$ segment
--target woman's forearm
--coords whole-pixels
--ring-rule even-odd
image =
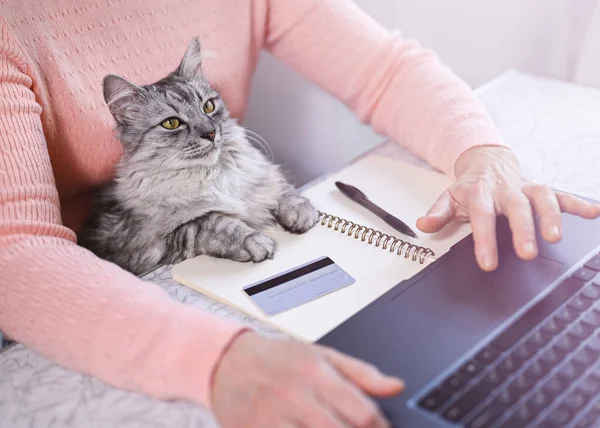
[[[221,355],[234,336],[242,330],[241,326],[174,301],[158,286],[145,282],[67,241],[55,238],[39,237],[26,237],[8,249],[4,247],[0,252],[0,329],[13,338],[61,365],[96,377],[115,386],[147,394],[160,399],[182,399],[210,406],[210,384],[213,370]]]
[[[368,123],[378,132],[394,139],[450,176],[454,177],[454,164],[460,155],[471,147],[482,145],[504,145],[500,133],[471,89],[444,65],[435,54],[421,47],[414,41],[402,38],[400,34],[390,32],[372,19],[350,0],[270,0],[271,14],[266,42],[267,48],[278,58],[346,103],[363,122]]]

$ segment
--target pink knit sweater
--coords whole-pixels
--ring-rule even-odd
[[[109,179],[122,150],[112,133],[113,120],[102,99],[101,80],[106,73],[115,73],[141,84],[161,78],[177,66],[190,40],[198,35],[205,49],[216,54],[205,60],[205,71],[222,93],[234,117],[243,117],[252,75],[261,47],[347,104],[361,120],[408,147],[451,176],[456,158],[471,146],[501,143],[501,137],[469,88],[456,77],[431,53],[383,28],[346,0],[0,0],[0,330],[61,365],[95,376],[111,384],[163,399],[184,399],[210,406],[210,379],[217,362],[241,326],[177,303],[158,287],[145,282],[77,246],[76,233],[85,213],[91,188]]]

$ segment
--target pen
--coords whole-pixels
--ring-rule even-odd
[[[347,197],[370,211],[371,212],[379,217],[392,227],[403,234],[414,238],[418,238],[415,232],[406,224],[404,222],[381,208],[368,199],[366,195],[356,187],[340,182],[335,182],[336,187]]]

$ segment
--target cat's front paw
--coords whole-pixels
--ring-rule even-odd
[[[248,261],[259,262],[273,258],[276,245],[274,241],[269,237],[261,232],[257,232],[246,237],[243,244],[248,257]]]
[[[278,213],[277,220],[284,229],[290,232],[299,234],[304,233],[314,226],[318,219],[319,215],[317,210],[312,205],[308,199],[300,196],[294,196],[280,205],[280,209]]]

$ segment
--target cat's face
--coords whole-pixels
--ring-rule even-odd
[[[224,139],[230,133],[235,132],[236,125],[219,95],[210,85],[201,72],[200,44],[196,38],[190,44],[178,69],[162,80],[146,86],[139,86],[113,75],[106,76],[103,83],[105,100],[116,121],[119,137],[127,151],[138,159],[146,159],[154,165],[159,160],[163,169],[213,165],[218,161],[222,148]]]

